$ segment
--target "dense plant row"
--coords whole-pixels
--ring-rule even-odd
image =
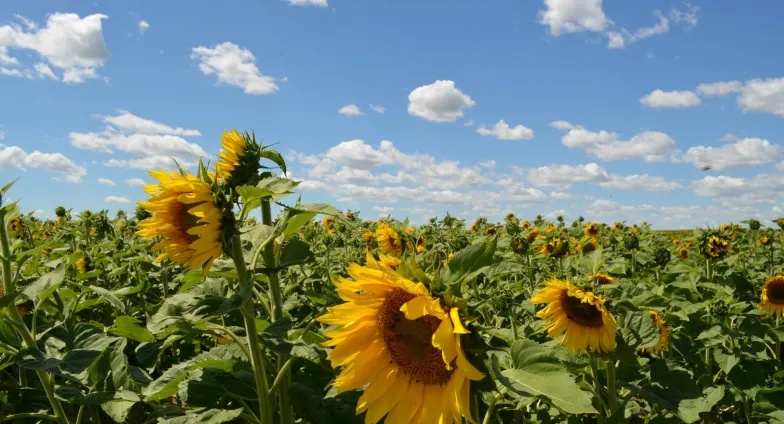
[[[668,232],[642,226],[542,219],[521,220],[511,212],[500,224],[479,219],[470,225],[449,215],[416,228],[396,219],[363,220],[358,212],[340,212],[329,205],[287,202],[298,183],[285,177],[286,165],[279,153],[256,143],[252,135],[226,132],[215,168],[200,163],[198,173],[153,172],[157,183],[144,188],[151,197],[131,215],[55,210],[56,219],[40,220],[7,201],[12,185],[1,188],[0,250],[3,269],[0,332],[0,422],[119,423],[336,423],[385,422],[389,423],[668,422],[784,422],[784,385],[780,352],[784,331],[778,321],[784,308],[783,219],[766,226],[755,220],[703,230]]]

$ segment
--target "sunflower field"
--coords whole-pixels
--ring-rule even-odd
[[[0,260],[3,266],[0,302],[0,423],[249,423],[256,424],[447,423],[784,423],[784,369],[780,358],[784,327],[779,322],[784,306],[784,218],[767,224],[754,220],[712,228],[673,232],[638,226],[516,216],[510,212],[502,222],[466,222],[448,215],[417,227],[396,219],[364,220],[359,212],[339,211],[330,205],[304,203],[294,195],[298,182],[286,177],[286,164],[280,152],[257,143],[252,133],[224,132],[218,164],[200,163],[196,172],[150,172],[157,183],[143,187],[148,195],[133,214],[83,211],[77,215],[59,206],[52,221],[21,213],[11,182],[0,190]]]

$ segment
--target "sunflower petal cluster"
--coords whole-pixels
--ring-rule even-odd
[[[590,351],[607,353],[615,350],[615,336],[617,328],[617,324],[613,316],[605,307],[605,299],[590,292],[582,290],[567,281],[551,280],[530,299],[533,304],[546,304],[545,308],[535,314],[544,320],[544,329],[548,332],[548,336],[554,338],[564,334],[561,343],[567,345],[571,352],[581,352]]]
[[[784,312],[784,276],[778,275],[767,280],[763,286],[758,307],[769,315],[775,314],[779,318]]]
[[[462,422],[462,416],[473,422],[470,410],[470,382],[485,378],[469,361],[463,348],[462,335],[470,333],[460,321],[458,308],[442,306],[441,300],[432,296],[424,285],[407,280],[368,254],[366,268],[354,263],[346,270],[351,278],[340,278],[334,282],[340,297],[347,302],[327,309],[328,313],[318,318],[320,322],[337,327],[322,333],[330,339],[323,345],[334,348],[327,357],[335,368],[343,367],[334,384],[340,393],[365,387],[357,403],[356,414],[366,413],[365,423],[376,423],[383,419],[386,424],[443,423]]]
[[[145,202],[137,203],[153,215],[139,223],[141,230],[137,232],[141,236],[151,238],[160,237],[159,241],[152,246],[153,250],[161,252],[154,262],[160,262],[166,259],[195,268],[202,267],[207,273],[215,259],[223,253],[222,212],[216,205],[214,196],[210,185],[190,173],[181,174],[164,171],[154,171],[149,174],[159,183],[145,186],[145,190],[151,197]]]
[[[380,221],[376,230],[375,235],[379,248],[382,253],[398,257],[402,256],[403,250],[403,244],[400,235],[384,221]]]
[[[252,183],[254,179],[258,178],[258,172],[260,168],[261,150],[255,141],[254,136],[247,134],[241,134],[236,130],[232,130],[223,132],[221,143],[222,150],[218,152],[219,160],[215,165],[216,175],[219,182],[224,182],[231,187]]]

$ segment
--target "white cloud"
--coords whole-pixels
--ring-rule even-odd
[[[739,169],[762,165],[774,162],[778,159],[781,153],[781,147],[765,139],[755,138],[745,138],[731,144],[726,144],[719,147],[701,146],[691,147],[680,160],[690,163],[699,168],[710,166],[716,170]]]
[[[170,170],[177,170],[176,160],[182,167],[187,168],[194,166],[196,163],[185,159],[179,158],[174,158],[166,156],[150,156],[144,158],[127,160],[111,159],[105,162],[103,166],[112,167],[129,168],[147,170],[155,170],[159,169]]]
[[[522,125],[518,125],[511,127],[502,119],[496,123],[492,129],[488,129],[483,125],[477,128],[476,132],[483,136],[493,135],[500,140],[530,140],[534,138],[534,132],[529,128]]]
[[[465,122],[462,124],[466,127],[471,127],[475,125],[475,123],[473,119],[470,119]]]
[[[740,140],[740,137],[732,133],[726,133],[720,140],[723,142],[729,142],[736,141]]]
[[[328,0],[283,0],[291,5],[296,6],[306,6],[327,7],[328,5]]]
[[[585,165],[556,165],[544,166],[528,170],[528,181],[536,185],[543,187],[561,187],[565,188],[576,183],[598,183],[608,181],[610,177],[605,169],[595,163],[590,163]]]
[[[700,99],[693,91],[672,91],[666,92],[659,89],[652,91],[651,93],[640,98],[640,103],[651,108],[683,108],[696,106],[702,103]]]
[[[685,2],[686,10],[684,11],[674,8],[670,9],[670,17],[675,23],[683,26],[688,29],[697,25],[698,21],[698,13],[700,8],[688,2]]]
[[[658,19],[658,21],[655,25],[648,27],[642,27],[637,29],[633,33],[623,28],[620,32],[611,31],[607,33],[608,39],[608,48],[613,49],[618,49],[623,48],[633,43],[653,36],[668,33],[670,28],[668,19],[659,11],[655,9],[654,14]]]
[[[103,116],[103,121],[121,129],[137,133],[146,134],[158,134],[188,136],[200,136],[201,134],[198,130],[186,129],[179,127],[173,128],[161,123],[134,115],[128,111],[124,110],[118,110],[119,115],[115,116]]]
[[[144,34],[146,30],[150,27],[150,25],[147,21],[143,20],[142,20],[138,23],[138,27],[140,34]]]
[[[60,173],[65,175],[60,179],[70,183],[82,183],[82,178],[88,174],[85,168],[77,165],[69,159],[60,153],[43,153],[37,150],[25,157],[23,163],[26,167],[44,169],[51,172]]]
[[[596,132],[588,130],[583,127],[570,124],[563,121],[556,121],[561,128],[570,128],[562,138],[562,143],[569,148],[577,148],[582,149],[592,156],[603,161],[625,160],[635,158],[640,158],[648,162],[665,161],[675,145],[674,140],[668,135],[662,132],[648,131],[638,133],[627,141],[620,140],[620,136],[616,133],[603,130]]]
[[[385,206],[374,206],[372,209],[373,212],[377,212],[379,217],[387,216],[393,213],[394,212],[394,208],[393,207]]]
[[[130,200],[124,197],[114,196],[106,196],[104,200],[105,203],[122,204],[126,204],[130,203]]]
[[[46,211],[39,209],[36,210],[32,211],[32,215],[36,217],[40,218],[44,217]]]
[[[112,186],[116,186],[116,183],[113,181],[109,179],[103,177],[99,177],[97,181],[101,184]]]
[[[110,141],[99,134],[93,133],[77,133],[73,132],[69,134],[71,145],[80,149],[106,152],[107,153],[112,153],[110,146]]]
[[[17,169],[24,169],[24,160],[27,155],[24,150],[16,146],[8,146],[0,150],[0,169],[6,170]]]
[[[575,126],[569,122],[564,120],[558,120],[550,123],[549,126],[553,128],[566,131],[575,128]]]
[[[370,104],[369,107],[374,111],[378,113],[383,114],[385,111],[385,107],[383,106]]]
[[[24,74],[20,71],[16,69],[11,69],[3,67],[0,67],[0,75],[13,76],[13,77],[26,78],[30,79],[30,76],[29,72]]]
[[[572,199],[574,196],[568,193],[562,192],[553,191],[550,193],[550,197],[554,199],[561,200]]]
[[[621,176],[613,174],[608,181],[599,183],[600,187],[622,190],[647,191],[664,191],[680,189],[683,187],[678,183],[673,181],[669,181],[660,176],[653,176],[646,174],[638,174],[625,176]]]
[[[706,83],[698,84],[697,91],[700,95],[707,96],[723,96],[732,93],[737,93],[742,90],[743,84],[739,81],[721,81],[723,82]]]
[[[784,118],[784,77],[780,78],[766,79],[753,79],[746,82],[737,100],[738,104],[744,112],[750,111],[767,112]]]
[[[494,169],[496,166],[496,161],[494,160],[485,160],[487,161],[480,162],[479,165],[480,166],[484,168],[490,169]]]
[[[54,80],[58,80],[58,78],[47,64],[41,62],[34,65],[34,69],[38,77],[42,79],[47,78]]]
[[[97,77],[96,69],[102,67],[109,56],[102,34],[102,20],[109,17],[101,14],[94,14],[81,18],[75,13],[55,13],[48,16],[46,26],[39,29],[37,25],[19,15],[26,28],[16,24],[0,26],[0,63],[19,65],[18,59],[7,56],[8,48],[34,51],[54,67],[63,71],[63,81],[67,83],[80,83],[88,79]],[[22,76],[21,72],[2,68],[0,73],[13,76]],[[51,78],[48,73],[38,74]],[[30,76],[32,71],[28,70]]]
[[[146,183],[143,179],[139,178],[130,178],[125,181],[128,185],[133,186],[142,186],[146,185]]]
[[[345,116],[356,116],[361,115],[363,114],[357,105],[353,104],[349,104],[342,107],[337,112]]]
[[[548,26],[550,33],[555,36],[567,33],[572,33],[585,31],[598,32],[602,32],[608,27],[612,25],[612,21],[607,17],[602,9],[602,0],[544,0],[544,4],[547,9],[539,11],[539,22],[544,25]]]
[[[250,51],[230,42],[224,42],[211,48],[203,46],[193,47],[191,58],[199,61],[199,69],[206,75],[216,75],[219,83],[223,83],[242,88],[246,94],[257,95],[264,95],[273,93],[279,90],[273,77],[262,75],[255,63],[255,57]]]
[[[127,135],[115,133],[103,136],[92,133],[83,134],[79,133],[70,133],[71,144],[75,147],[108,152],[108,147],[112,146],[125,152],[143,156],[170,156],[196,159],[200,157],[208,157],[208,153],[195,143],[190,143],[178,136],[166,135],[133,134]]]
[[[415,88],[408,96],[409,101],[408,110],[410,115],[417,116],[429,121],[438,122],[454,122],[464,116],[464,109],[471,108],[477,103],[467,95],[455,87],[454,81],[448,80],[438,80],[433,83]]]

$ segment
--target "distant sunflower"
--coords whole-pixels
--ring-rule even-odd
[[[526,239],[527,243],[532,243],[537,239],[540,234],[540,231],[538,227],[534,227],[528,235]]]
[[[530,222],[527,220],[525,220],[521,222],[521,228],[525,230],[528,230],[531,226]]]
[[[608,275],[600,273],[598,273],[591,277],[591,280],[601,285],[605,285],[614,284],[616,280],[612,277]]]
[[[89,260],[86,256],[82,256],[77,260],[76,265],[77,270],[79,274],[83,274],[87,273],[90,265]]]
[[[423,237],[419,237],[417,240],[416,248],[417,254],[419,254],[423,253],[426,249],[426,241]]]
[[[414,233],[415,229],[415,227],[411,226],[413,227],[410,227],[406,228],[405,233],[406,235],[410,235]]]
[[[470,226],[470,230],[474,235],[478,230],[478,224],[474,223],[476,224],[472,224],[471,228]]]
[[[689,249],[683,248],[679,250],[679,255],[683,260],[689,259],[689,254],[688,250]]]
[[[258,176],[260,166],[261,154],[261,150],[255,140],[255,136],[246,133],[245,135],[241,134],[236,130],[226,131],[222,134],[221,144],[222,150],[218,152],[219,160],[216,164],[216,174],[219,182],[225,181],[231,186],[235,186],[248,183]]]
[[[369,231],[365,231],[362,235],[362,237],[365,243],[370,245],[375,238],[375,235],[371,232]]]
[[[401,257],[403,250],[402,242],[398,233],[386,224],[385,224],[378,227],[375,232],[375,236],[379,246],[380,251],[386,254],[390,254],[396,257]]]
[[[318,318],[320,322],[338,327],[322,333],[330,339],[322,345],[334,348],[328,356],[334,368],[344,367],[333,383],[340,393],[365,387],[356,407],[357,414],[366,413],[365,423],[376,423],[386,416],[385,423],[446,423],[461,422],[463,417],[474,423],[470,408],[470,382],[483,379],[484,375],[469,362],[463,349],[461,337],[469,332],[460,321],[458,308],[442,306],[440,299],[432,297],[423,283],[414,283],[378,264],[371,254],[367,256],[368,267],[351,264],[347,270],[352,279],[341,278],[335,282],[339,296],[347,302],[327,309],[328,313]]]
[[[516,216],[513,212],[509,212],[505,217],[507,221],[511,220],[516,218]]]
[[[566,281],[552,280],[545,283],[545,288],[541,289],[530,299],[533,304],[548,304],[545,308],[535,314],[544,320],[544,329],[548,331],[548,336],[554,338],[564,333],[561,344],[566,344],[571,352],[584,352],[588,350],[599,352],[610,352],[614,350],[617,324],[613,316],[605,307],[605,299],[590,292],[585,292]]]
[[[564,240],[558,237],[553,237],[543,244],[539,246],[539,250],[541,254],[547,257],[551,257],[558,258],[563,256],[567,254],[569,250],[569,244]]]
[[[680,240],[678,239],[672,239],[672,244],[677,246],[678,245],[680,244]]]
[[[758,307],[769,315],[775,314],[779,318],[784,312],[784,276],[780,275],[771,278],[766,281],[762,289],[761,300]]]
[[[649,316],[655,324],[657,328],[659,333],[659,337],[657,342],[655,346],[646,349],[647,352],[652,353],[659,353],[665,351],[669,349],[669,331],[665,321],[661,317],[657,312],[653,311],[648,311]]]
[[[8,229],[12,232],[19,234],[20,234],[24,231],[25,227],[24,221],[19,217],[18,216],[13,218],[8,221]]]
[[[152,196],[145,202],[138,202],[139,206],[150,212],[152,216],[140,222],[141,229],[137,234],[148,238],[161,237],[151,249],[163,252],[154,260],[159,262],[167,258],[179,264],[186,264],[192,267],[203,267],[205,273],[209,271],[214,260],[223,253],[222,211],[217,207],[209,185],[191,174],[181,175],[173,172],[155,171],[149,174],[160,183],[144,186],[145,191]]]
[[[492,236],[496,234],[497,232],[497,228],[494,226],[490,226],[486,228],[484,232],[484,235],[488,236]]]
[[[335,232],[334,228],[335,219],[331,216],[324,216],[322,220],[322,225],[325,230],[330,234],[334,234]]]
[[[771,243],[771,239],[766,235],[764,234],[760,236],[757,242],[758,245],[761,246],[766,246],[770,244]]]
[[[600,229],[599,228],[595,223],[591,222],[591,223],[586,224],[583,231],[586,237],[594,238],[594,239],[599,237],[600,233]]]
[[[595,238],[591,238],[588,242],[581,245],[581,250],[585,253],[589,253],[599,249],[600,246],[598,242]]]
[[[703,252],[706,256],[711,257],[721,257],[732,251],[732,247],[729,242],[725,239],[715,235],[711,235],[713,236],[708,237],[703,246]]]

